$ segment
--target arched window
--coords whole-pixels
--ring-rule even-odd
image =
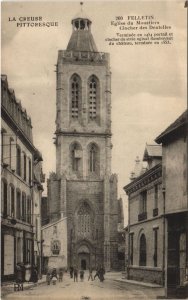
[[[89,172],[92,173],[98,173],[99,171],[99,152],[98,148],[95,144],[91,144],[89,147]]]
[[[91,211],[90,207],[87,202],[84,202],[80,207],[77,214],[78,216],[78,234],[79,236],[88,237],[91,235],[92,231],[91,225],[92,227],[91,220]]]
[[[88,89],[89,93],[88,97],[89,107],[89,120],[96,120],[97,116],[99,92],[98,93],[99,88],[98,79],[93,75],[89,78],[88,83]]]
[[[76,74],[72,76],[70,81],[71,87],[71,117],[74,119],[78,119],[81,105],[81,81],[78,75],[76,75]]]
[[[21,150],[19,146],[17,144],[16,151],[16,172],[20,177],[21,175]]]
[[[71,147],[71,157],[72,171],[76,172],[81,171],[81,165],[82,151],[81,147],[78,143],[74,143]]]
[[[140,238],[140,250],[139,265],[142,266],[146,266],[146,255],[147,257],[146,248],[146,239],[144,234],[142,234]]]
[[[15,189],[13,185],[11,183],[10,188],[10,213],[11,217],[15,217]]]

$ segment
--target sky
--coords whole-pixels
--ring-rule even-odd
[[[83,10],[92,21],[92,32],[98,51],[110,53],[110,57],[112,77],[112,173],[118,173],[118,197],[123,197],[125,213],[125,225],[127,221],[127,198],[122,187],[130,182],[129,178],[131,172],[134,168],[136,156],[142,159],[146,143],[154,143],[155,138],[186,109],[187,99],[187,51],[186,47],[187,43],[187,12],[184,6],[184,0],[174,1],[169,0],[157,1],[134,1],[84,1]],[[59,49],[65,50],[72,32],[71,20],[80,10],[80,2],[61,1],[55,2],[39,1],[25,2],[2,2],[2,74],[7,74],[9,87],[13,88],[17,97],[32,119],[34,144],[43,154],[43,170],[47,178],[50,172],[55,170],[55,147],[53,143],[55,128],[56,102],[56,79],[55,66]],[[126,21],[128,16],[147,16],[153,15],[156,20],[165,25],[170,26],[175,38],[171,44],[155,45],[126,46],[110,45],[104,40],[109,37],[115,37],[117,32],[126,33],[128,31],[120,31],[117,26],[112,26],[111,22],[119,15]],[[42,16],[43,22],[59,22],[57,27],[20,28],[16,27],[17,21],[10,21],[14,18],[18,21],[19,17],[34,17]],[[158,30],[155,32],[165,32],[165,30]]]

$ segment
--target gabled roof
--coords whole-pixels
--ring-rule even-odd
[[[146,147],[144,152],[143,161],[146,161],[151,158],[158,158],[162,157],[162,147],[161,145],[153,144],[152,145],[146,144]]]
[[[155,140],[158,144],[161,143],[167,139],[168,137],[173,136],[174,136],[179,129],[184,127],[184,126],[188,124],[188,110],[187,110],[179,116],[177,119],[158,136]]]

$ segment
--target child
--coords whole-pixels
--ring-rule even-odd
[[[80,280],[83,281],[84,279],[84,270],[80,270]]]
[[[48,285],[50,285],[51,277],[51,275],[49,271],[48,270],[46,277],[47,286]]]

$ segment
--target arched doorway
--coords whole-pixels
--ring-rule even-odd
[[[78,267],[81,269],[85,270],[89,269],[90,263],[90,253],[89,249],[87,245],[81,245],[78,250]]]

